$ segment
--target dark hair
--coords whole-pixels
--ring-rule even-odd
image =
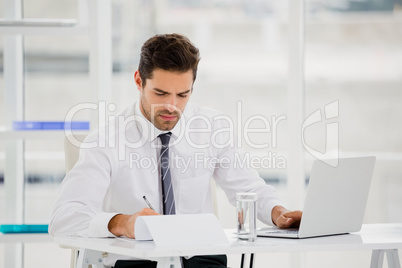
[[[186,72],[189,70],[193,70],[193,82],[196,79],[197,69],[200,58],[199,51],[191,42],[187,37],[179,34],[159,34],[161,35],[156,35],[147,40],[142,47],[138,70],[142,81],[142,86],[145,86],[146,79],[151,79],[154,70],[159,69],[176,72]]]

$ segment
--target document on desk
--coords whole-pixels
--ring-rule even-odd
[[[136,240],[154,240],[156,246],[194,246],[225,245],[229,244],[227,238],[218,220],[214,214],[186,214],[182,215],[169,215],[147,216],[141,216],[137,218],[135,225],[135,234]]]

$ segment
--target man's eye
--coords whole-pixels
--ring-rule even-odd
[[[186,98],[187,96],[187,94],[183,95],[179,94],[178,96],[181,98]]]
[[[166,94],[164,93],[159,93],[155,92],[155,94],[158,96],[162,96]]]

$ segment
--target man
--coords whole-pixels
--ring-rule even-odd
[[[204,108],[188,103],[196,77],[198,63],[200,59],[198,50],[186,37],[177,34],[155,35],[143,44],[139,66],[133,77],[140,94],[139,102],[130,107],[106,125],[88,136],[84,144],[98,144],[88,149],[81,148],[79,160],[63,181],[58,199],[53,212],[49,230],[52,235],[75,234],[92,237],[124,236],[135,238],[134,232],[135,222],[138,216],[164,214],[213,213],[210,182],[212,177],[225,192],[230,202],[234,205],[236,192],[257,192],[259,197],[258,204],[258,218],[267,224],[274,224],[280,227],[298,226],[301,216],[301,211],[289,211],[283,207],[275,189],[265,184],[256,171],[234,165],[236,158],[243,155],[241,150],[235,146],[234,137],[228,118],[211,109]],[[226,256],[199,256],[183,260],[184,267],[226,267]],[[156,267],[154,262],[144,261],[126,261],[123,256],[109,256],[104,264],[116,267]],[[146,206],[144,195],[153,206],[154,210]]]

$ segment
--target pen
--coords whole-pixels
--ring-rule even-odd
[[[155,210],[148,200],[147,199],[145,195],[144,194],[143,198],[146,203],[148,206],[150,208],[155,211]]]

